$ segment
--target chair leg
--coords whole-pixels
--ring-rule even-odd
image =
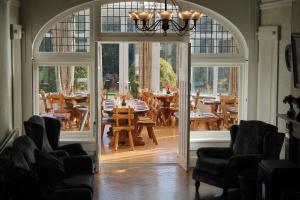
[[[138,135],[140,135],[143,129],[143,126],[140,126],[138,129]]]
[[[105,131],[105,126],[104,123],[101,127],[101,139],[103,139],[104,129]]]
[[[134,145],[133,141],[132,132],[130,131],[129,130],[128,134],[130,145],[133,151],[134,151]]]
[[[158,144],[156,137],[154,133],[154,131],[152,126],[148,126],[150,127],[147,127],[148,134],[149,136],[153,141],[157,146]]]
[[[119,136],[119,132],[116,132],[115,137],[115,150],[116,152],[118,148]]]
[[[201,181],[196,180],[195,183],[196,192],[199,192],[200,182]]]

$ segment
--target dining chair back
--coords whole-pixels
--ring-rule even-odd
[[[132,149],[133,150],[134,150],[134,146],[132,132],[135,129],[133,121],[134,119],[133,108],[121,108],[117,107],[113,109],[113,118],[115,122],[113,129],[115,140],[115,148],[116,152],[118,148],[119,136],[120,132],[123,131],[127,131],[128,133],[129,142]]]
[[[228,110],[229,107],[235,108],[237,109],[238,104],[238,100],[236,96],[227,96],[220,94],[220,102],[221,114],[221,118],[223,122],[224,127],[226,128],[230,128],[230,126],[236,122],[237,122],[237,113],[235,112],[233,113]]]

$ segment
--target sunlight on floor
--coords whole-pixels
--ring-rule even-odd
[[[114,151],[109,145],[111,138],[106,133],[109,127],[107,126],[104,133],[101,150],[101,163],[177,163],[178,147],[178,134],[177,127],[173,128],[174,127],[168,127],[158,126],[154,128],[154,131],[158,141],[158,145],[155,145],[152,140],[148,136],[146,128],[142,131],[141,136],[146,144],[143,146],[135,146],[135,150],[131,151],[129,146],[124,145],[120,145],[118,151]]]

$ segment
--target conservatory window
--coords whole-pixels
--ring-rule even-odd
[[[206,96],[216,96],[221,93],[227,95],[237,94],[238,87],[237,83],[238,73],[238,68],[235,66],[193,66],[192,69],[191,79],[192,93],[196,93],[196,90],[200,90],[200,94]]]
[[[90,9],[86,9],[74,13],[66,17],[58,22],[50,28],[43,38],[39,48],[39,52],[89,52],[90,50]]]

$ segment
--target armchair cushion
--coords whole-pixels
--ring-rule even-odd
[[[251,154],[249,155],[238,155],[232,156],[229,160],[229,166],[236,169],[241,170],[245,169],[249,170],[251,169],[256,170],[258,166],[258,163],[265,157],[261,154]]]
[[[51,185],[56,183],[60,181],[64,178],[66,177],[66,173],[65,173],[63,161],[60,160],[54,156],[49,153],[35,151],[36,165],[37,166],[35,166],[40,178],[41,178],[41,182],[45,185]]]
[[[268,132],[265,136],[263,142],[263,152],[266,158],[273,159],[279,159],[279,156],[284,139],[285,135],[285,134],[282,133],[274,134],[272,132]]]
[[[39,116],[35,115],[31,117],[30,117],[28,121],[26,122],[24,122],[26,134],[28,134],[36,143],[40,150],[47,152],[49,152],[53,151],[53,149],[49,143],[48,137],[47,135],[45,122],[43,118]],[[41,145],[41,149],[40,147]]]
[[[88,156],[72,156],[64,158],[64,165],[65,171],[69,174],[92,174],[93,172],[93,164],[92,159]]]
[[[87,153],[83,148],[81,144],[77,143],[72,143],[74,144],[68,144],[57,147],[57,150],[63,150],[67,152],[68,152],[68,154],[72,156],[75,155],[87,155]]]
[[[34,164],[36,162],[35,158],[34,151],[38,149],[33,140],[29,137],[24,135],[24,136],[17,137],[14,141],[12,145],[20,149],[23,154],[25,158],[29,165],[30,164]]]
[[[228,160],[226,159],[215,158],[205,157],[199,157],[197,160],[196,168],[203,172],[210,174],[216,175],[220,175],[223,174],[226,169],[228,165]]]
[[[241,120],[237,133],[237,135],[235,141],[233,145],[233,151],[235,155],[252,154],[262,154],[263,152],[263,139],[266,133],[277,133],[277,127],[273,126],[274,125],[269,124],[259,121],[251,120],[253,121],[247,121]]]
[[[91,174],[73,174],[68,176],[62,180],[62,184],[63,188],[86,188],[90,190],[91,191],[93,191],[93,175]]]
[[[220,148],[214,147],[207,147],[205,148],[199,148],[197,151],[197,156],[200,157],[209,157],[213,158],[228,159],[233,155],[232,149],[224,147],[225,148],[218,147]]]

